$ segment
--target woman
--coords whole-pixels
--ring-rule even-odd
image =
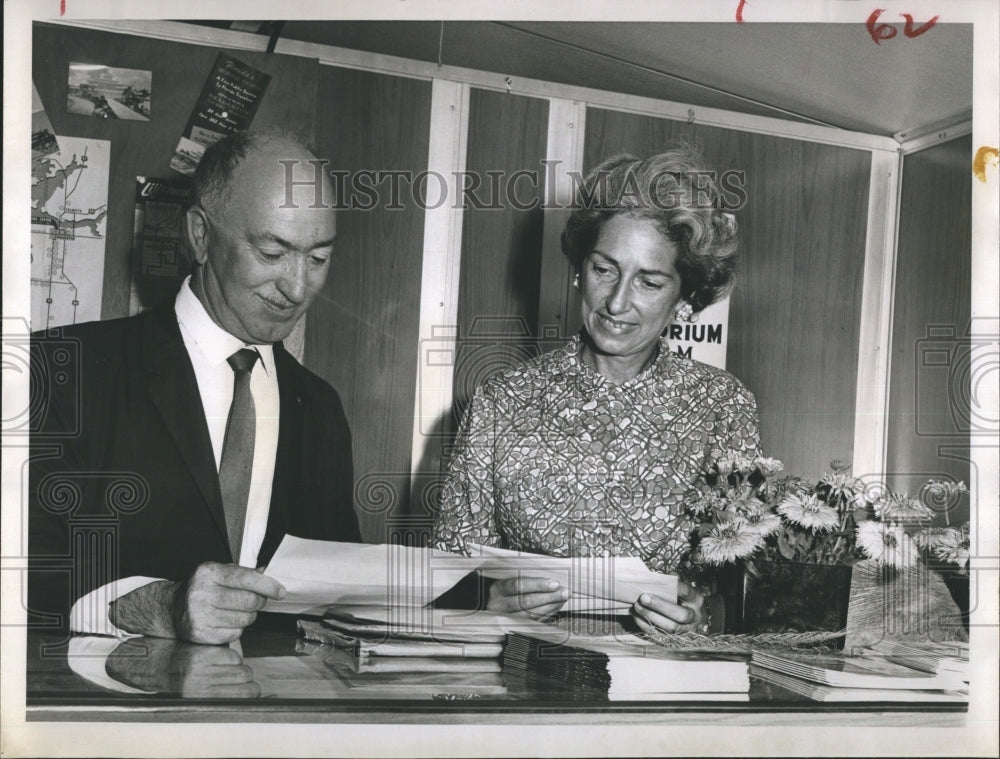
[[[639,555],[652,571],[676,572],[691,529],[683,515],[684,502],[699,492],[700,476],[710,462],[725,455],[760,455],[755,399],[734,376],[671,352],[664,333],[675,318],[687,319],[720,298],[731,284],[737,259],[734,219],[716,209],[719,188],[692,151],[679,147],[646,160],[620,155],[597,166],[585,179],[579,202],[562,235],[562,246],[575,271],[574,284],[580,291],[583,329],[568,345],[490,378],[477,389],[460,429],[435,530],[436,546],[466,553],[466,541],[556,556]],[[648,592],[639,596],[630,612],[642,630],[677,632],[708,629],[703,594],[682,581],[677,605]],[[494,582],[486,607],[499,612],[523,611],[542,617],[560,608],[570,591],[537,577]]]

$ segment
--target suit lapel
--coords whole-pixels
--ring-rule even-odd
[[[228,544],[226,526],[214,454],[194,371],[180,332],[173,306],[169,305],[155,309],[149,313],[142,332],[142,364],[148,380],[148,392],[202,496],[224,543]]]
[[[274,360],[278,378],[280,413],[278,441],[267,531],[259,556],[259,562],[266,563],[293,522],[293,516],[289,511],[299,505],[305,496],[302,490],[304,484],[299,476],[304,431],[304,414],[295,361],[283,348],[280,342],[274,345]]]

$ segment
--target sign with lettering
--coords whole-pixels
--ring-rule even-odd
[[[249,127],[271,78],[266,74],[224,53],[220,53],[176,148],[169,167],[185,175],[192,175],[200,160],[205,148],[226,136]]]
[[[726,298],[706,308],[696,316],[697,320],[692,322],[675,321],[669,325],[667,333],[671,351],[694,359],[721,369],[725,369],[728,332],[729,298]]]

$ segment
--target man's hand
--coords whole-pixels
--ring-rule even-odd
[[[198,645],[160,638],[145,637],[127,639],[120,644],[108,658],[105,669],[109,676],[126,685],[150,692],[175,694],[185,698],[258,698],[261,693],[260,686],[253,681],[253,673],[237,652],[228,647]]]
[[[277,581],[255,570],[237,565],[207,562],[198,566],[186,583],[158,582],[147,585],[121,597],[111,604],[110,621],[116,626],[131,633],[166,638],[176,638],[196,643],[216,644],[227,643],[239,638],[244,628],[251,624],[268,599],[279,599],[285,595],[285,590]]]
[[[563,587],[555,580],[533,577],[517,577],[493,582],[489,589],[488,610],[501,614],[524,613],[530,617],[537,619],[549,616],[563,606],[570,595],[569,589]]]
[[[240,637],[244,628],[251,624],[268,599],[284,598],[285,590],[277,581],[255,570],[237,565],[208,562],[199,566],[186,583],[179,588],[175,596],[172,611],[173,627],[178,638],[196,643],[220,644],[230,642]]]

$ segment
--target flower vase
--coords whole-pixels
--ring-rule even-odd
[[[839,631],[845,629],[850,598],[852,571],[851,566],[800,563],[788,561],[755,561],[744,568],[743,581],[742,632],[749,633]]]
[[[968,634],[970,609],[970,585],[968,575],[952,570],[941,572],[941,576],[959,611],[964,629]]]

